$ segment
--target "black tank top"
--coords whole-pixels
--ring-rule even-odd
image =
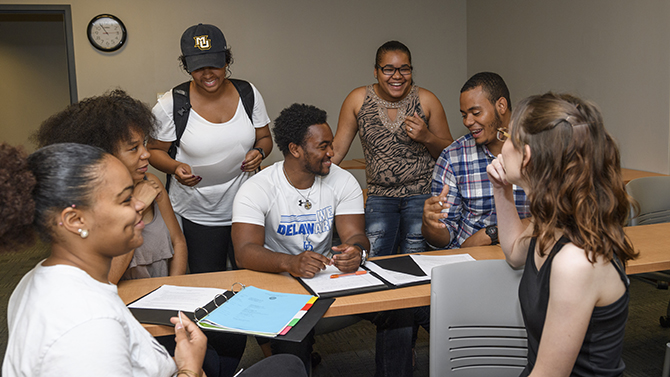
[[[612,261],[626,287],[626,292],[616,301],[610,305],[594,308],[586,334],[570,376],[621,376],[625,368],[621,355],[623,346],[624,332],[628,314],[629,292],[629,282],[619,258],[615,255]],[[551,250],[549,255],[538,272],[534,259],[536,239],[531,239],[524,271],[519,287],[519,298],[528,337],[528,364],[520,376],[528,376],[536,362],[537,354],[546,316],[550,292],[549,287],[552,262],[556,254],[570,241],[566,237],[562,237]]]

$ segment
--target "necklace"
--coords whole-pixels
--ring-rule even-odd
[[[410,102],[417,93],[417,87],[413,85],[408,94],[402,100],[395,102],[387,101],[378,96],[374,90],[374,86],[372,87],[373,99],[377,106],[379,116],[382,123],[385,127],[392,131],[394,131],[403,124],[407,116],[406,111]],[[388,109],[397,109],[395,120],[391,120],[388,114]]]
[[[310,187],[306,198],[295,186],[292,182],[288,175],[286,171],[285,166],[282,166],[284,174],[288,181],[291,185],[296,191],[304,200],[298,200],[298,206],[302,206],[309,211],[312,207],[312,205],[309,199],[312,190],[313,184]],[[316,181],[316,176],[315,179]]]

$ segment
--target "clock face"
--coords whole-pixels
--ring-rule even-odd
[[[127,33],[125,27],[121,21],[121,20],[111,15],[99,15],[92,19],[89,24],[87,32],[90,43],[96,48],[102,51],[108,52],[115,51],[122,47],[126,39]]]

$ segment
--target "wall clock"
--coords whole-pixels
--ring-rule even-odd
[[[95,17],[88,23],[87,34],[90,43],[97,49],[104,52],[112,52],[121,48],[125,42],[127,37],[127,31],[122,21],[118,18],[109,14],[102,14]]]

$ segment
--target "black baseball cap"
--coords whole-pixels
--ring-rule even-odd
[[[223,68],[226,64],[226,59],[227,47],[225,37],[219,28],[213,25],[205,24],[200,24],[189,27],[183,34],[181,38],[181,50],[186,62],[186,67],[189,72],[206,67]]]

